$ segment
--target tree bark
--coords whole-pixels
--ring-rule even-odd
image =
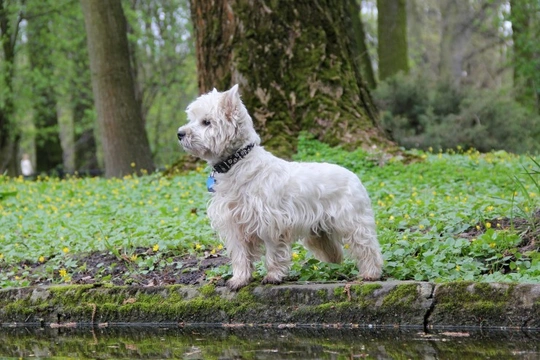
[[[154,167],[148,140],[141,115],[140,105],[136,100],[128,49],[127,34],[127,25],[120,0],[95,1],[91,0],[81,0],[84,15],[87,34],[91,73],[93,90],[104,154],[105,172],[105,177],[120,177],[134,172],[153,171]]]
[[[383,133],[376,125],[376,112],[368,90],[361,78],[354,63],[349,26],[351,22],[347,0],[314,0],[308,1],[256,2],[248,0],[215,1],[211,0],[191,0],[192,18],[195,30],[199,89],[201,93],[209,91],[214,87],[224,91],[238,82],[245,103],[265,146],[279,155],[288,156],[296,150],[296,140],[300,131],[308,131],[320,140],[332,145],[345,144],[350,147],[363,146],[385,146],[389,144]]]
[[[382,81],[396,74],[401,71],[407,74],[409,71],[408,54],[407,31],[406,0],[377,0],[378,18],[377,22],[378,34],[379,79]]]

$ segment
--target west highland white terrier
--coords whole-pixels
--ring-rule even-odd
[[[364,187],[356,175],[343,167],[326,163],[305,163],[291,162],[275,157],[260,145],[260,138],[254,129],[252,120],[240,98],[237,85],[225,92],[213,91],[202,95],[187,107],[188,123],[178,129],[177,135],[180,143],[187,152],[207,161],[213,169],[208,181],[208,188],[212,193],[208,208],[208,214],[213,227],[224,241],[232,263],[233,275],[226,285],[234,291],[250,283],[255,261],[261,258],[264,248],[267,273],[262,284],[280,284],[288,273],[291,261],[291,244],[298,239],[321,261],[340,263],[343,257],[343,244],[357,263],[360,276],[365,280],[375,280],[381,277],[383,260],[376,234],[374,217],[370,199]]]

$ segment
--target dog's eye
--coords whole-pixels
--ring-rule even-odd
[[[207,119],[203,119],[202,122],[203,125],[205,126],[209,126],[211,125],[211,121]]]

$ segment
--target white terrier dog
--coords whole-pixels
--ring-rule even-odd
[[[376,235],[374,218],[368,194],[356,175],[341,166],[325,163],[307,163],[289,162],[276,157],[259,146],[261,140],[253,127],[252,120],[241,100],[236,85],[227,92],[213,91],[201,96],[187,107],[188,124],[179,128],[177,135],[182,146],[189,153],[207,161],[214,168],[207,185],[212,194],[208,209],[208,213],[213,227],[223,239],[232,262],[233,276],[226,284],[230,289],[235,290],[247,285],[252,280],[253,263],[260,258],[264,246],[267,274],[262,283],[279,284],[288,273],[291,260],[291,246],[294,240],[303,239],[303,244],[321,261],[338,263],[342,261],[342,245],[347,244],[351,255],[357,262],[361,277],[366,280],[375,280],[381,277],[383,260]]]

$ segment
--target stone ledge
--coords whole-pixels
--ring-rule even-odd
[[[403,282],[389,281],[362,283],[286,284],[278,286],[262,286],[254,284],[234,293],[225,288],[212,286],[118,287],[81,285],[69,286],[34,287],[0,290],[0,326],[23,326],[29,324],[39,324],[43,326],[111,325],[120,324],[162,323],[183,325],[190,324],[209,324],[227,327],[246,326],[272,326],[393,327],[440,328],[452,327],[540,329],[540,284],[515,284],[462,282],[439,284],[407,281]]]

